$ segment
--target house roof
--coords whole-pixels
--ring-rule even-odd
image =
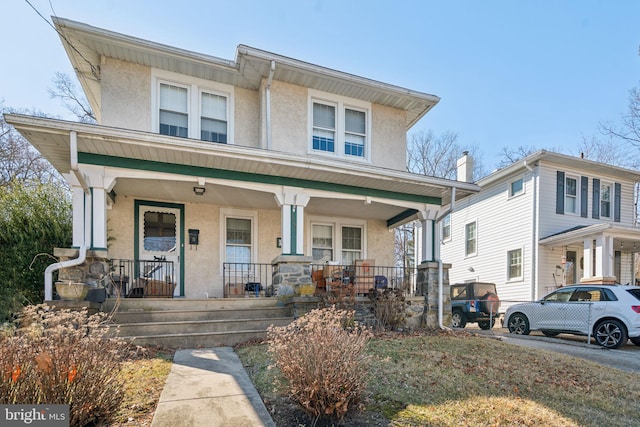
[[[615,249],[620,246],[629,251],[631,243],[640,250],[640,229],[622,226],[610,223],[601,223],[587,226],[583,225],[576,226],[560,232],[541,238],[539,242],[541,245],[552,246],[564,246],[578,242],[582,242],[586,238],[591,238],[603,234],[610,236],[614,238],[613,243]]]
[[[408,89],[335,70],[243,45],[237,47],[235,61],[228,60],[177,48],[106,30],[63,18],[53,17],[54,24],[95,114],[100,118],[100,65],[102,56],[218,82],[249,89],[257,90],[268,75],[271,68],[271,61],[275,62],[274,80],[285,82],[404,110],[407,114],[406,129],[410,128],[441,100],[437,96]]]
[[[633,170],[607,164],[586,159],[553,152],[545,150],[541,150],[527,156],[512,164],[496,171],[476,182],[482,187],[489,185],[503,178],[527,168],[527,166],[532,167],[541,161],[560,164],[569,167],[592,173],[595,175],[606,176],[619,177],[620,179],[631,180],[635,182],[640,182],[640,171]]]
[[[260,182],[340,192],[420,203],[446,205],[450,203],[452,188],[456,188],[456,201],[479,191],[479,187],[473,184],[420,175],[353,162],[338,161],[318,156],[306,157],[270,150],[223,144],[210,144],[197,140],[172,137],[146,132],[22,115],[6,114],[5,120],[19,130],[44,157],[61,173],[69,173],[71,168],[70,133],[76,130],[80,163],[164,172],[251,182]]]

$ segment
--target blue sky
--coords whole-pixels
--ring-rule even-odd
[[[458,134],[460,144],[478,146],[486,169],[493,169],[503,147],[529,146],[562,148],[575,154],[583,136],[595,135],[600,121],[617,121],[626,108],[629,88],[640,85],[640,26],[640,2],[631,0],[606,1],[517,0],[453,1],[409,0],[277,0],[189,1],[177,2],[137,0],[29,0],[45,16],[56,15],[125,34],[227,59],[234,59],[237,44],[244,44],[334,69],[436,95],[442,98],[439,104],[416,125],[412,131],[433,130],[437,135],[449,130]],[[74,75],[57,35],[24,0],[4,0],[1,8],[3,41],[3,56],[0,63],[0,97],[5,107],[32,108],[68,119],[74,119],[58,102],[47,95],[56,71]]]

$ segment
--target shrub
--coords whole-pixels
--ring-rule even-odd
[[[330,307],[311,311],[287,326],[281,327],[270,327],[268,331],[269,351],[287,382],[288,392],[292,399],[302,406],[305,411],[317,418],[327,416],[331,418],[342,419],[349,409],[354,408],[361,400],[367,381],[367,362],[364,350],[371,336],[370,331],[354,322],[353,318],[354,312]]]
[[[11,336],[0,336],[0,404],[70,404],[70,426],[81,426],[97,422],[108,423],[116,413],[123,395],[123,384],[118,378],[121,363],[120,356],[125,348],[124,341],[106,338],[105,313],[88,316],[87,311],[54,310],[45,304],[25,307],[19,321],[18,327]]]
[[[371,311],[372,309],[378,328],[396,330],[405,326],[406,322],[406,309],[408,304],[401,289],[395,289],[387,288],[382,290],[375,289],[371,290],[368,296],[372,303]]]

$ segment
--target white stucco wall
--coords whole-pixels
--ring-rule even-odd
[[[142,131],[150,131],[151,121],[151,112],[149,107],[151,103],[151,68],[109,58],[104,58],[101,67],[102,80],[101,78],[102,125]]]
[[[234,113],[235,127],[235,134],[234,143],[237,145],[259,148],[260,117],[259,96],[259,91],[237,88],[234,89],[235,107]]]
[[[306,155],[308,146],[307,135],[307,90],[303,87],[281,82],[273,81],[271,88],[271,110],[272,132],[272,149],[278,151],[299,155]]]
[[[372,158],[372,163],[379,166],[398,170],[406,171],[406,156],[407,152],[405,127],[406,119],[406,114],[404,111],[376,104],[372,104],[372,146],[371,150]]]

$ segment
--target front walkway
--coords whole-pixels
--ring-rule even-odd
[[[259,426],[276,427],[265,406],[243,367],[240,360],[231,347],[217,347],[205,349],[180,350],[175,353],[172,367],[159,401],[152,423],[152,427],[177,427],[206,426],[215,427],[219,426],[250,427]]]

